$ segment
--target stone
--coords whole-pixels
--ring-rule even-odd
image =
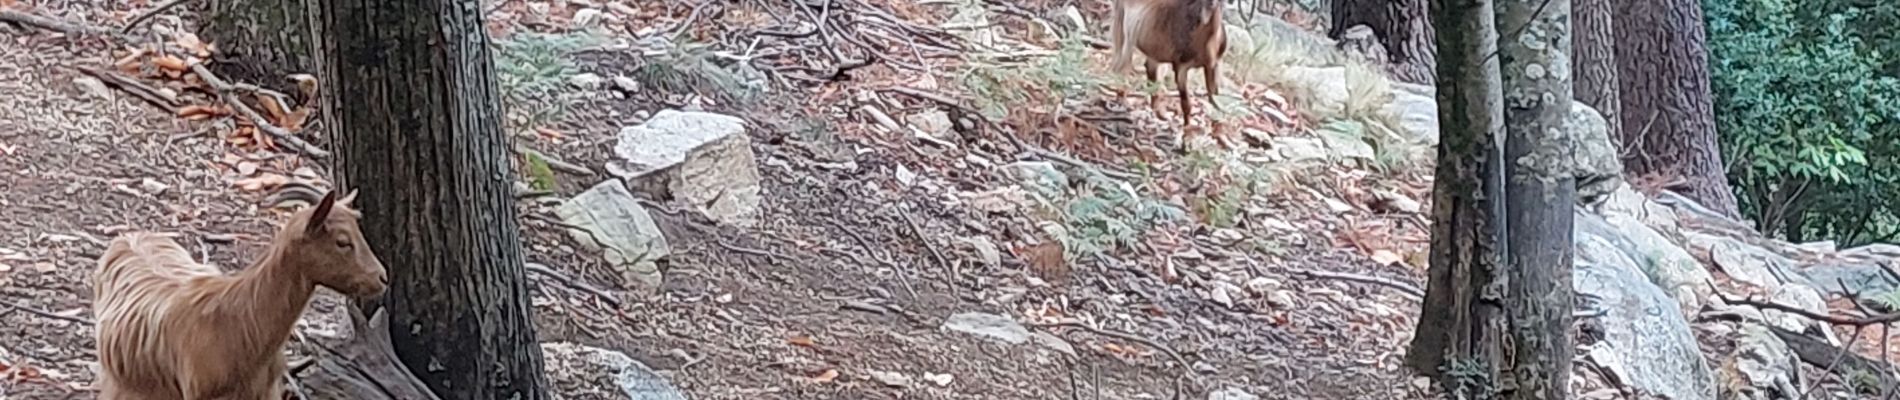
[[[1256,43],[1252,33],[1241,25],[1227,24],[1224,28],[1224,33],[1228,48],[1234,53],[1245,54],[1251,54],[1256,48]]]
[[[1241,389],[1235,388],[1227,388],[1219,391],[1211,392],[1208,396],[1208,400],[1257,400],[1258,397]]]
[[[1325,160],[1329,156],[1325,143],[1319,139],[1311,138],[1287,137],[1272,137],[1271,142],[1271,148],[1275,151],[1271,154],[1281,161],[1298,162],[1313,160]]]
[[[85,94],[93,98],[104,99],[108,99],[112,98],[112,92],[104,83],[97,79],[89,76],[80,76],[72,79],[73,84]]]
[[[1672,235],[1680,231],[1678,217],[1673,208],[1663,205],[1636,191],[1626,182],[1616,182],[1605,200],[1593,206],[1598,212],[1605,216],[1621,215],[1635,218],[1659,232]]]
[[[900,388],[909,386],[911,382],[911,378],[903,373],[885,371],[871,370],[869,373],[870,377],[880,383],[892,387]]]
[[[1793,284],[1779,286],[1770,295],[1770,302],[1794,307],[1817,314],[1824,315],[1830,314],[1825,299],[1815,288],[1804,285]],[[1762,309],[1764,319],[1775,327],[1794,332],[1806,332],[1807,325],[1819,323],[1802,316],[1777,310]],[[1832,338],[1832,329],[1822,329],[1831,343],[1836,341]]]
[[[571,27],[577,29],[583,29],[592,27],[600,20],[603,14],[600,9],[589,8],[585,8],[575,12],[570,21]]]
[[[1067,175],[1055,167],[1053,163],[1045,161],[1019,161],[1002,166],[1002,170],[1022,187],[1049,200],[1057,200],[1065,198],[1069,179]]]
[[[616,76],[612,78],[614,88],[628,93],[637,92],[641,89],[639,82],[628,76]],[[643,120],[647,117],[644,112],[639,112],[635,114],[635,119]]]
[[[561,392],[573,398],[596,399],[657,400],[686,400],[684,394],[668,381],[647,366],[623,353],[567,342],[541,343],[544,360],[544,368],[550,383]]]
[[[1575,147],[1573,155],[1575,159],[1578,202],[1587,204],[1600,202],[1617,187],[1614,183],[1621,180],[1622,168],[1618,148],[1609,134],[1608,122],[1594,109],[1583,103],[1573,101],[1568,122]]]
[[[1385,112],[1397,119],[1399,124],[1396,128],[1417,142],[1426,146],[1436,146],[1439,136],[1437,106],[1435,98],[1435,90],[1433,86],[1396,82],[1391,82],[1393,98],[1384,107]]]
[[[1794,261],[1763,248],[1734,239],[1690,233],[1689,237],[1704,240],[1713,240],[1708,246],[1714,263],[1733,279],[1763,288],[1776,288],[1795,278],[1799,278],[1800,283],[1805,283],[1805,277],[1794,273],[1793,267]]]
[[[1678,303],[1645,276],[1636,261],[1623,252],[1599,229],[1578,229],[1573,238],[1577,247],[1573,285],[1578,295],[1594,297],[1601,315],[1590,320],[1600,328],[1602,338],[1587,353],[1590,358],[1619,380],[1638,390],[1680,400],[1711,400],[1716,398],[1712,373],[1704,361],[1696,338],[1683,314],[1674,310]],[[1579,219],[1595,218],[1592,214],[1578,213]]]
[[[1690,315],[1700,308],[1704,299],[1710,294],[1707,283],[1712,276],[1704,266],[1685,250],[1653,229],[1630,216],[1618,214],[1599,216],[1579,210],[1573,219],[1580,236],[1587,230],[1592,236],[1600,238],[1630,261],[1654,284],[1676,301],[1683,315]]]
[[[1030,332],[1023,326],[1015,321],[1001,315],[973,312],[965,312],[950,316],[943,324],[943,329],[975,335],[1012,344],[1021,344],[1030,340]]]
[[[580,73],[569,78],[569,84],[575,87],[585,90],[591,90],[599,87],[604,82],[604,78],[596,74],[590,73]]]
[[[703,112],[661,110],[642,124],[622,129],[614,148],[615,158],[606,165],[609,172],[628,181],[629,185],[660,198],[672,198],[720,223],[746,227],[755,225],[760,214],[761,182],[745,121],[737,117]]]
[[[929,136],[935,138],[942,138],[952,133],[953,125],[947,113],[940,109],[934,108],[906,116],[905,120],[910,126],[919,130]]]
[[[670,254],[670,246],[647,210],[641,206],[618,180],[606,180],[556,207],[556,214],[565,222],[583,229],[568,229],[569,233],[583,248],[604,253],[605,258],[631,288],[646,292],[657,290],[663,279],[654,261]]]
[[[1734,350],[1723,359],[1723,382],[1733,386],[1722,387],[1725,399],[1770,399],[1789,398],[1800,392],[1796,383],[1798,367],[1787,344],[1764,326],[1753,324],[1745,324],[1736,340]]]
[[[1325,124],[1314,131],[1321,139],[1329,150],[1329,154],[1336,157],[1365,160],[1372,160],[1377,156],[1371,144],[1366,141],[1366,126],[1358,121],[1350,120],[1336,120]]]
[[[1344,111],[1350,96],[1346,67],[1319,67],[1293,66],[1283,69],[1281,76],[1282,81],[1293,86],[1294,93],[1304,93],[1306,104],[1316,115],[1335,115]]]

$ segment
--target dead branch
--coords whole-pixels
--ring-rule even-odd
[[[80,317],[61,315],[5,300],[0,300],[0,307],[8,308],[19,311],[25,312],[43,317],[57,319],[77,323],[84,325],[96,325],[93,321]]]
[[[136,38],[122,33],[36,15],[18,11],[0,9],[0,22],[6,22],[77,36],[102,36],[124,43],[136,43],[140,41]]]
[[[567,276],[544,265],[530,262],[523,265],[527,271],[540,274],[572,288],[595,296],[615,309],[621,309],[621,303],[608,292]]]
[[[1315,278],[1364,283],[1388,287],[1396,290],[1415,299],[1424,299],[1425,291],[1411,284],[1379,277],[1347,273],[1299,269],[1292,269],[1293,274],[1307,276]]]
[[[922,244],[927,248],[934,259],[941,267],[951,270],[950,286],[954,296],[959,292],[957,281],[961,274],[955,270],[954,263],[950,262],[935,243],[928,239],[930,236],[924,234],[920,226],[910,214],[900,212],[899,215],[904,219],[911,231]]]
[[[129,21],[119,32],[123,34],[128,34],[142,23],[154,16],[191,0],[171,0],[138,15]]]
[[[285,144],[294,151],[319,159],[328,158],[331,154],[327,151],[320,149],[297,137],[292,133],[273,124],[243,102],[235,95],[236,87],[218,77],[201,64],[191,64],[190,69],[209,85],[218,92],[218,97],[246,118],[252,121],[254,126],[273,137],[277,142]]]
[[[117,72],[86,66],[73,66],[75,70],[95,78],[101,82],[140,99],[171,114],[176,115],[179,110],[175,99],[158,95],[159,91],[137,80]]]
[[[596,173],[587,167],[571,163],[548,155],[533,149],[522,146],[516,146],[512,148],[517,154],[521,154],[525,157],[532,157],[539,158],[551,168],[555,170],[583,176],[594,176]]]
[[[1745,305],[1763,309],[1774,310],[1794,314],[1807,318],[1836,325],[1853,326],[1863,326],[1879,324],[1885,324],[1900,321],[1900,312],[1883,314],[1862,318],[1848,317],[1817,313],[1796,307],[1776,303],[1768,301],[1760,301],[1747,298],[1738,299],[1727,296],[1713,286],[1712,281],[1710,284],[1713,291],[1721,300],[1728,304]]]
[[[380,309],[366,321],[358,308],[351,306],[349,312],[353,327],[352,337],[340,343],[332,344],[312,342],[322,353],[315,365],[306,369],[303,378],[305,390],[316,395],[310,399],[418,400],[440,400],[424,383],[407,369],[396,356],[390,338],[386,310]]]
[[[1879,380],[1877,387],[1890,387],[1900,382],[1891,375],[1882,372],[1892,367],[1883,362],[1866,358],[1848,349],[1833,346],[1820,339],[1770,325],[1763,325],[1788,345],[1800,360],[1815,367],[1862,372]]]

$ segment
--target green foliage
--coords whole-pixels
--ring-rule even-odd
[[[1067,234],[1065,245],[1069,257],[1099,254],[1135,244],[1142,234],[1155,226],[1185,219],[1186,212],[1164,201],[1145,197],[1136,192],[1127,184],[1090,171],[1074,198],[1067,203],[1062,215]]]
[[[1743,212],[1770,227],[1787,221],[1795,225],[1781,230],[1791,238],[1829,237],[1850,245],[1878,239],[1882,232],[1894,232],[1900,217],[1891,207],[1900,202],[1900,112],[1900,80],[1889,74],[1896,62],[1887,56],[1897,49],[1893,43],[1870,43],[1870,35],[1887,35],[1895,5],[1863,1],[1870,9],[1842,0],[1798,2],[1791,0],[1710,0],[1705,2],[1715,108],[1724,156],[1735,163],[1729,173],[1739,192]]]
[[[1097,74],[1088,73],[1090,46],[1079,37],[1064,38],[1056,56],[1032,60],[1029,66],[1013,66],[974,61],[959,76],[962,86],[973,93],[975,105],[984,116],[993,120],[1005,120],[1013,111],[1034,110],[1045,112],[1056,109],[1065,100],[1083,98],[1098,91],[1108,81]]]
[[[531,188],[538,191],[551,191],[556,189],[557,184],[555,176],[547,161],[538,154],[534,153],[527,153],[525,158],[526,170],[529,176]]]
[[[571,60],[574,53],[598,43],[600,38],[587,34],[521,33],[495,43],[494,61],[498,86],[509,114],[513,130],[528,129],[554,122],[565,116],[567,110],[574,101],[563,94],[562,88],[580,71]]]
[[[696,94],[722,104],[749,106],[761,99],[761,89],[750,83],[738,73],[714,62],[709,45],[700,43],[681,43],[672,51],[653,58],[636,70],[632,77],[641,84],[642,88],[668,94]]]

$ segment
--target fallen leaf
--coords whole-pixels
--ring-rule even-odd
[[[1392,251],[1381,249],[1373,252],[1370,257],[1376,263],[1382,266],[1390,266],[1404,261],[1404,258],[1400,255]]]
[[[301,107],[292,112],[281,121],[279,125],[292,132],[297,132],[301,131],[315,109],[311,107]]]
[[[815,347],[815,339],[809,336],[798,336],[790,339],[787,341],[791,344],[804,347]]]
[[[269,119],[278,125],[283,126],[289,115],[284,106],[275,96],[262,93],[256,93],[255,98]]]
[[[234,182],[234,185],[245,191],[255,191],[273,188],[280,186],[288,181],[288,177],[272,173],[267,173],[254,177],[241,179]]]
[[[170,55],[164,55],[153,59],[153,63],[160,68],[173,72],[172,77],[176,78],[178,75],[175,73],[181,73],[189,69],[189,65],[183,59]]]
[[[825,383],[833,381],[839,376],[839,372],[834,369],[828,369],[812,379],[813,383]]]
[[[193,54],[199,57],[209,57],[210,53],[207,45],[203,42],[193,33],[187,31],[183,32],[178,32],[174,42],[181,47],[189,51]]]

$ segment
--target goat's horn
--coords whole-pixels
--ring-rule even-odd
[[[347,194],[337,201],[338,204],[347,207],[353,207],[353,201],[356,199],[358,192],[356,189],[352,188]]]

